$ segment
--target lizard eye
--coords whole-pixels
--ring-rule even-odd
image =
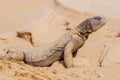
[[[93,19],[100,20],[101,20],[101,17],[96,17]]]

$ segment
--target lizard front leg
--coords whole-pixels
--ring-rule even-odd
[[[67,68],[74,67],[73,58],[72,51],[74,47],[74,43],[72,42],[67,42],[69,43],[65,46],[64,55],[64,61]]]

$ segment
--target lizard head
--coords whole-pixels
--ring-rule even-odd
[[[97,16],[93,16],[95,17],[91,17],[86,19],[77,26],[77,27],[80,31],[81,36],[82,35],[85,35],[86,37],[87,38],[90,33],[91,35],[91,33],[96,31],[102,27],[106,24],[106,19],[103,17]]]
[[[103,17],[97,16],[93,16],[95,17],[91,17],[86,19],[82,22],[81,22],[79,26],[78,24],[78,28],[80,28],[81,32],[86,33],[90,33],[96,31],[102,27],[106,24],[106,19]]]
[[[24,59],[24,53],[22,51],[15,49],[10,49],[6,52],[6,56],[5,54],[4,58],[13,60],[17,60],[20,61]]]

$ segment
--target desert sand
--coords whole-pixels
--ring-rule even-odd
[[[60,0],[56,1],[50,0],[34,0],[36,1],[30,0],[9,0],[11,1],[5,0],[3,1],[1,0],[0,3],[0,37],[0,80],[120,80],[120,75],[119,77],[120,71],[120,53],[120,48],[119,50],[120,44],[120,8],[119,10],[120,4],[119,6],[120,1],[118,0],[110,0],[109,2],[104,0]],[[74,63],[75,67],[71,68],[65,68],[61,62],[57,61],[51,66],[49,67],[35,67],[28,65],[21,61],[9,61],[1,58],[6,54],[6,52],[10,46],[19,45],[31,47],[47,44],[57,39],[68,31],[68,29],[77,26],[80,22],[88,17],[94,16],[96,15],[100,15],[106,17],[107,21],[107,23],[104,27],[90,35],[84,46],[78,50],[77,55],[74,59]],[[18,31],[23,32],[31,32],[32,34],[32,38],[34,45],[33,45],[29,42],[21,38],[16,37]],[[108,53],[102,59],[102,63],[100,68],[100,58],[104,53]]]

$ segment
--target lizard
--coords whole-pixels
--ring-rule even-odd
[[[103,17],[99,16],[95,16],[88,18],[84,20],[77,26],[69,31],[61,37],[60,38],[56,40],[51,43],[44,45],[36,47],[34,47],[30,48],[21,46],[16,46],[9,48],[5,56],[3,56],[5,57],[3,58],[16,60],[23,61],[27,64],[34,66],[40,67],[44,67],[49,66],[56,61],[58,61],[62,59],[64,60],[65,65],[67,68],[74,67],[73,58],[75,57],[73,56],[77,51],[77,50],[83,46],[85,42],[88,38],[89,34],[98,30],[105,25],[107,20]]]

